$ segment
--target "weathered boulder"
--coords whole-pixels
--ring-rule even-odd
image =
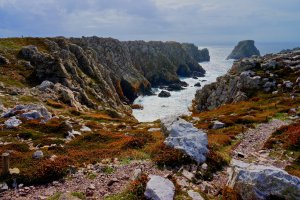
[[[168,91],[179,91],[185,89],[183,88],[181,83],[172,83],[174,84],[170,84],[167,88]]]
[[[163,90],[158,94],[158,97],[166,98],[171,96],[171,93]]]
[[[165,178],[158,176],[154,175],[150,175],[150,179],[148,183],[147,182],[146,190],[144,194],[147,199],[154,200],[173,200],[175,192],[175,187],[173,183],[169,180]]]
[[[167,137],[164,142],[168,146],[181,150],[188,155],[199,164],[205,162],[208,151],[207,147],[208,143],[207,134],[200,130],[194,127],[193,124],[186,121],[180,118],[172,117],[167,117],[161,120],[161,124],[162,130]]]
[[[260,53],[258,49],[256,48],[253,40],[243,40],[245,41],[240,41],[231,53],[227,58],[228,59],[234,59],[249,58],[254,55],[259,56],[260,56]]]
[[[10,118],[4,122],[4,123],[7,128],[15,128],[19,126],[21,123],[22,125],[22,121],[18,119],[14,116]]]
[[[290,175],[285,171],[275,167],[271,166],[267,166],[251,164],[236,160],[232,160],[229,180],[227,185],[235,191],[241,196],[243,200],[250,200],[255,199],[259,200],[270,199],[300,199],[300,178]]]
[[[55,84],[50,81],[46,81],[48,80],[44,81],[38,86],[39,91],[40,90],[45,91],[48,89],[53,89],[54,85]]]

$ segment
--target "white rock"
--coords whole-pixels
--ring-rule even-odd
[[[212,129],[220,129],[225,127],[225,124],[219,121],[215,121],[212,123],[214,123],[212,127]]]
[[[187,154],[199,164],[205,162],[206,158],[206,154],[208,153],[207,144],[208,146],[207,134],[200,130],[194,127],[193,124],[186,121],[180,118],[169,117],[161,120],[162,130],[167,137],[164,142],[168,146],[181,150]]]
[[[229,170],[229,180],[227,184],[228,186],[238,192],[244,200],[249,200],[256,199],[260,200],[269,198],[274,197],[285,199],[300,199],[300,178],[290,175],[285,171],[278,168],[272,166],[268,166],[251,164],[236,160],[233,159],[231,165],[232,166]]]
[[[189,189],[188,194],[192,199],[193,200],[204,200],[204,199],[199,193],[192,190],[190,190]]]
[[[183,170],[182,173],[182,175],[186,178],[191,181],[194,179],[195,175],[192,173],[186,170]]]
[[[23,113],[22,115],[21,113],[21,117],[23,117],[29,120],[34,119],[39,119],[43,117],[40,112],[39,112],[36,110],[31,110],[31,111]]]
[[[81,130],[80,128],[80,131],[85,132],[91,132],[92,131],[89,127],[85,126],[82,126]]]
[[[151,128],[147,130],[149,131],[147,132],[154,132],[162,130],[159,128]]]
[[[147,184],[145,193],[143,194],[147,197],[146,198],[153,200],[173,200],[175,192],[175,187],[173,183],[169,180],[159,176],[153,175],[151,177],[150,175],[150,180]]]
[[[140,178],[142,174],[142,170],[140,169],[135,169],[131,178],[131,180],[136,180],[140,179]]]
[[[22,121],[18,119],[14,116],[10,118],[4,122],[4,123],[7,128],[15,128],[19,126],[21,123],[22,125]]]

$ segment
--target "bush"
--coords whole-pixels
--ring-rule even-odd
[[[193,163],[192,159],[181,151],[167,146],[163,143],[162,143],[153,148],[153,149],[151,153],[152,160],[159,166],[164,166],[164,165],[172,167],[180,166],[184,164],[188,164]]]

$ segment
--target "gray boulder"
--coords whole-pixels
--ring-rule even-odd
[[[47,81],[43,81],[38,87],[39,90],[44,91],[47,89],[52,89],[54,87],[54,83],[53,83],[50,81],[49,81],[45,80]]]
[[[207,134],[200,130],[194,127],[193,124],[186,121],[180,118],[172,117],[168,117],[161,120],[161,124],[162,130],[167,137],[164,142],[168,146],[181,150],[188,155],[193,159],[199,164],[205,162],[208,151],[207,147],[208,143]]]
[[[22,124],[21,120],[18,119],[14,116],[10,118],[4,122],[5,126],[8,128],[15,128],[19,126],[21,124]]]
[[[32,156],[34,159],[39,159],[43,158],[44,155],[42,151],[38,150],[37,152],[36,150]]]
[[[154,200],[173,200],[175,192],[175,187],[173,183],[169,180],[165,178],[159,176],[153,175],[150,176],[150,181],[147,183],[146,190],[144,194],[145,195],[147,199]]]
[[[227,58],[228,59],[234,59],[249,58],[253,56],[253,55],[260,56],[260,53],[258,49],[256,48],[253,40],[247,40],[243,41],[240,41],[231,53]]]
[[[204,199],[199,193],[192,190],[190,190],[189,189],[188,194],[191,198],[193,200],[204,200]]]
[[[267,166],[251,164],[236,160],[232,160],[232,166],[230,172],[230,176],[227,185],[235,191],[239,193],[243,200],[250,200],[255,199],[259,200],[275,198],[278,199],[300,199],[300,178],[290,175],[285,171],[275,167],[271,166]]]

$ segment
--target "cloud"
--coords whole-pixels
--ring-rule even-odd
[[[194,41],[204,42],[235,41],[248,38],[263,41],[294,41],[299,40],[300,22],[299,23],[300,14],[299,10],[300,4],[299,0],[287,0],[283,1],[277,0],[225,0],[142,0],[49,0],[0,0],[0,37],[15,36],[25,35],[26,36],[55,36],[59,35],[70,36],[94,35],[115,37],[124,40],[142,39],[149,40],[174,40],[196,42]]]

